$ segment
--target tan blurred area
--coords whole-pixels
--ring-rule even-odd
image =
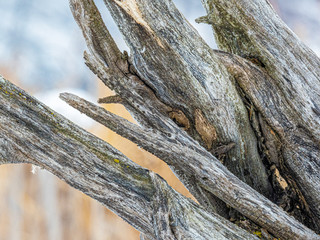
[[[7,166],[0,166],[0,240],[75,240],[132,240],[139,239],[139,232],[99,203],[80,192],[70,187],[56,177],[44,170],[38,170],[33,174],[31,165],[13,165]],[[170,185],[180,192],[190,197],[192,196],[177,179],[167,165],[149,153],[139,148],[131,142],[119,136],[113,132],[100,125],[96,124],[90,131],[99,137],[105,140],[118,149],[131,159],[144,167],[152,170],[158,173],[168,181]],[[133,119],[123,106],[117,104],[103,105],[108,110],[132,121]],[[112,94],[111,91],[101,84],[99,84],[99,97],[104,97]],[[10,80],[15,79],[14,75],[7,73],[6,76],[11,75]],[[6,72],[2,68],[2,73]],[[15,81],[18,86],[20,84]]]

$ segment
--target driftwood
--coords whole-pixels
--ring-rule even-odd
[[[75,108],[157,156],[166,162],[199,202],[199,206],[172,190],[161,177],[136,165],[106,143],[71,123],[4,79],[0,78],[0,163],[31,163],[47,169],[71,185],[99,201],[141,231],[143,239],[256,239],[253,235],[228,220],[232,211],[237,219],[246,218],[250,225],[255,225],[282,239],[319,239],[320,225],[320,118],[320,59],[298,39],[279,18],[267,1],[248,1],[202,0],[208,14],[196,21],[212,25],[220,51],[211,49],[185,19],[170,0],[104,0],[130,48],[130,55],[120,52],[108,31],[93,1],[89,0],[70,0],[71,10],[84,35],[89,51],[84,57],[87,65],[106,85],[115,91],[117,95],[100,99],[100,103],[121,103],[132,113],[139,125],[131,123],[83,99],[68,93],[61,94],[61,98]]]

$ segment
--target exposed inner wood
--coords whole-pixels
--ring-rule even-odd
[[[206,145],[208,150],[210,150],[212,146],[213,142],[217,140],[217,135],[215,127],[205,118],[201,110],[200,109],[196,109],[194,114],[195,122],[195,127],[197,131]]]

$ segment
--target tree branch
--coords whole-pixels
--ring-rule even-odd
[[[170,121],[170,114],[177,112],[169,106],[163,103],[155,94],[156,92],[147,85],[145,79],[138,75],[130,60],[126,56],[127,67],[123,68],[116,67],[112,69],[106,67],[104,63],[101,59],[107,58],[109,56],[98,57],[101,52],[95,46],[93,42],[103,39],[103,34],[97,36],[97,35],[92,34],[91,38],[93,39],[87,42],[91,54],[85,53],[85,57],[86,63],[93,72],[109,87],[115,90],[120,97],[125,100],[124,104],[139,124],[148,128],[152,128],[170,133],[173,130],[167,126],[166,122]],[[181,172],[177,166],[177,174],[184,183],[201,204],[205,206],[212,211],[218,211],[220,214],[225,215],[226,208],[221,206],[223,203],[217,199],[213,200],[213,196],[205,197],[199,189],[199,186],[191,179],[187,179],[182,171]],[[81,27],[83,31],[90,27],[81,25],[88,25],[87,21],[82,21],[82,14],[78,14],[79,12],[86,13],[88,19],[91,19],[90,15],[97,11],[92,0],[90,3],[90,7],[94,8],[94,11],[89,11],[85,9],[88,5],[86,1],[70,1],[72,10],[76,12],[74,15],[76,20]],[[92,17],[96,19],[99,17],[99,24],[103,24],[100,14]],[[83,32],[84,36],[88,36],[87,32]],[[117,65],[113,62],[113,66]]]
[[[188,132],[193,138],[198,140],[201,144],[210,147],[217,144],[233,142],[237,145],[228,153],[225,163],[228,168],[244,181],[267,196],[271,195],[271,189],[266,172],[265,166],[263,165],[257,150],[257,142],[249,121],[246,109],[234,85],[229,81],[230,75],[217,58],[214,53],[176,8],[171,0],[152,1],[146,0],[128,1],[127,5],[115,0],[105,0],[106,4],[130,48],[132,55],[133,63],[139,74],[143,78],[147,85],[151,87],[161,101],[182,112],[191,124]],[[213,139],[205,137],[203,133],[196,126],[199,110],[201,110],[204,119],[216,130],[217,138]],[[246,169],[249,173],[246,175],[238,169]],[[140,14],[132,14],[136,10]],[[237,158],[237,162],[231,160]],[[226,128],[226,121],[229,128]]]
[[[305,197],[310,207],[318,226],[320,222],[320,167],[319,161],[320,157],[320,102],[320,60],[286,25],[277,15],[268,1],[248,0],[233,1],[211,0],[202,0],[208,14],[202,21],[210,24],[215,32],[215,37],[220,49],[237,55],[246,58],[256,64],[256,70],[249,72],[255,68],[240,63],[239,57],[235,57],[237,63],[229,61],[229,69],[236,79],[242,90],[262,115],[267,123],[271,127],[273,132],[279,136],[282,150],[278,157],[284,159],[282,170],[284,174],[293,175]],[[258,77],[252,72],[259,72]]]
[[[171,132],[165,127],[169,116],[185,128],[192,137],[210,149],[214,145],[222,145],[234,142],[235,146],[226,154],[225,165],[239,177],[259,191],[267,196],[271,196],[272,192],[266,171],[258,153],[256,138],[248,120],[246,109],[241,100],[234,85],[228,82],[230,75],[217,60],[214,54],[201,38],[180,14],[171,1],[131,1],[124,3],[117,1],[105,1],[114,18],[127,41],[133,55],[128,59],[129,73],[123,70],[124,76],[114,77],[107,73],[99,59],[86,55],[87,64],[109,87],[114,88],[120,97],[129,101],[125,106],[141,125],[162,131]],[[206,192],[194,179],[189,179],[179,167],[175,165],[176,173],[200,203],[213,211],[227,217],[227,208],[211,194]],[[80,0],[73,0],[71,2],[73,12],[86,12],[90,20],[91,11],[81,10],[86,8],[87,4]],[[84,32],[86,37],[94,39],[87,42],[90,51],[98,52],[93,43],[104,37]],[[75,15],[76,19],[83,31],[89,27],[82,26],[88,23]],[[216,131],[217,137],[211,139],[209,129]],[[164,24],[158,25],[153,22],[155,18]],[[197,118],[205,120],[201,124],[197,124]],[[131,71],[132,64],[136,67]],[[229,128],[225,129],[226,121]],[[179,113],[179,118],[173,113]],[[112,72],[119,72],[116,68]]]
[[[124,137],[127,138],[165,161],[172,166],[178,166],[189,177],[193,177],[196,181],[200,182],[201,186],[261,226],[278,236],[285,239],[320,239],[320,237],[284,212],[284,211],[247,185],[242,182],[225,168],[219,161],[200,146],[197,142],[190,140],[180,142],[176,135],[167,136],[160,132],[144,129],[89,102],[74,95],[65,93],[59,96],[70,105]]]
[[[1,77],[0,86],[0,164],[26,162],[40,165],[110,208],[142,232],[145,239],[252,239],[251,235],[213,213],[226,214],[226,208],[217,205],[223,201],[269,231],[284,239],[320,239],[320,237],[240,180],[244,181],[266,196],[273,195],[267,172],[272,171],[279,175],[279,170],[295,178],[300,187],[295,189],[304,201],[300,188],[309,202],[302,205],[307,209],[309,204],[314,213],[313,219],[315,223],[320,222],[319,191],[320,124],[319,119],[320,107],[320,60],[277,18],[267,1],[241,1],[203,0],[209,15],[200,19],[214,26],[220,47],[240,56],[211,50],[175,7],[171,0],[150,1],[146,0],[104,0],[132,51],[131,57],[119,50],[103,22],[93,0],[70,0],[71,9],[85,37],[90,53],[85,53],[86,64],[103,82],[117,93],[117,97],[105,98],[106,102],[122,102],[137,120],[140,126],[131,123],[73,95],[63,93],[61,97],[71,105],[166,161],[192,193],[209,212],[196,205],[171,189],[163,179],[151,172],[136,165],[106,143],[77,127]],[[238,178],[226,169],[213,154],[225,155],[225,164]],[[290,179],[290,185],[295,187],[295,181]],[[265,167],[261,159],[269,161]],[[266,10],[262,15],[260,9]]]
[[[98,103],[103,104],[111,104],[109,103],[123,104],[124,102],[124,101],[120,96],[116,95],[114,96],[110,96],[102,98],[101,97],[98,101]]]
[[[260,128],[269,129],[269,125],[264,126],[262,117],[257,120],[252,100],[248,102],[239,92],[243,93],[240,82],[230,66],[217,52],[211,50],[177,10],[170,0],[153,1],[141,0],[132,0],[124,2],[115,0],[105,0],[106,4],[127,41],[133,55],[128,60],[128,71],[122,70],[123,75],[113,79],[111,86],[116,86],[118,89],[117,93],[123,99],[129,100],[128,109],[138,116],[138,121],[145,127],[152,128],[166,134],[180,132],[172,125],[167,125],[169,116],[179,125],[183,127],[193,139],[197,140],[211,152],[222,143],[235,143],[235,147],[226,154],[225,165],[240,178],[267,196],[271,196],[272,192],[266,168],[263,164],[257,147],[267,134],[272,135],[264,130],[258,142],[255,136],[260,132]],[[173,167],[180,178],[199,202],[215,211],[223,209],[222,207],[214,207],[218,201],[211,202],[213,196],[204,194],[205,190],[203,183],[190,174],[187,167],[183,168],[176,163]],[[87,64],[108,86],[107,73],[97,59],[87,57]],[[79,8],[86,8],[81,0],[73,1]],[[89,38],[96,39],[91,42],[97,41],[98,37],[88,34]],[[180,130],[181,139],[189,139]],[[93,45],[89,43],[89,49],[97,51]],[[266,145],[270,147],[272,141],[268,141]],[[127,87],[127,79],[130,86],[130,91]],[[131,70],[132,64],[136,67]],[[155,17],[160,21],[154,21]],[[168,165],[172,164],[168,159]],[[268,155],[267,159],[272,162]],[[144,93],[140,92],[142,87]],[[80,18],[75,19],[81,22]]]
[[[106,206],[143,233],[153,239],[219,239],[223,240],[232,239],[255,239],[255,237],[219,216],[210,214],[202,208],[175,191],[160,177],[154,173],[142,168],[127,158],[107,143],[87,132],[39,102],[35,99],[0,76],[0,163],[31,163],[39,166],[51,172],[66,182],[71,186],[83,192]],[[210,231],[203,231],[203,229],[210,229]]]

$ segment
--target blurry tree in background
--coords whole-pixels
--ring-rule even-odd
[[[92,204],[87,198],[83,198],[77,194],[68,192],[65,185],[58,186],[53,176],[39,172],[33,178],[29,179],[30,170],[16,166],[12,168],[15,173],[8,174],[7,183],[5,180],[1,181],[1,196],[6,196],[7,201],[2,204],[1,209],[7,209],[7,211],[1,211],[1,226],[0,231],[5,239],[109,239],[117,239],[119,232],[123,234],[123,239],[130,239],[127,232],[124,231],[122,225],[117,229],[114,218],[104,214],[96,204]],[[134,145],[125,140],[113,140],[120,145],[117,147],[130,158],[141,160],[138,163],[150,168],[154,165],[159,165],[153,156],[140,150],[133,150]],[[279,205],[288,203],[293,204],[300,197],[294,196],[294,200],[285,199],[294,193],[284,194],[281,192],[282,196],[277,199]],[[100,128],[92,131],[111,142],[114,137],[111,132],[106,132]],[[172,173],[162,164],[156,171],[163,176],[170,173],[173,180]],[[281,16],[289,18],[291,11],[285,11]],[[301,221],[309,221],[310,226],[312,226],[311,220],[303,215]],[[20,206],[17,205],[11,206],[18,199],[24,203]],[[239,218],[237,214],[233,212],[231,216],[235,222]],[[26,186],[20,197],[15,195],[24,186]],[[179,124],[179,119],[174,111],[171,115]],[[279,2],[276,9],[280,10],[283,8],[283,2]],[[299,26],[296,31],[301,31],[303,22],[299,21]],[[189,193],[180,185],[179,189],[185,194]],[[272,172],[276,174],[271,176],[277,176],[278,168],[274,168]],[[104,95],[110,95],[112,92],[106,93],[107,90],[102,90]],[[43,191],[38,191],[35,187],[39,185]],[[34,200],[39,199],[43,204],[42,206]],[[139,235],[135,234],[131,239],[137,239]],[[287,208],[292,211],[292,206],[281,206]],[[112,233],[110,237],[105,236],[108,233]],[[171,182],[172,186],[179,184]],[[320,4],[315,0],[313,4]],[[114,108],[120,104],[110,106]],[[128,114],[125,118],[131,118]],[[197,140],[201,141],[199,135]],[[36,183],[38,178],[40,183]],[[25,219],[20,218],[25,215]],[[109,220],[113,224],[108,224]],[[22,232],[16,231],[18,228]],[[0,170],[4,171],[3,166]],[[280,179],[275,177],[276,181]],[[257,228],[258,233],[261,230]],[[100,89],[104,89],[101,85]],[[137,156],[133,156],[136,152]],[[318,8],[311,8],[315,10]]]

